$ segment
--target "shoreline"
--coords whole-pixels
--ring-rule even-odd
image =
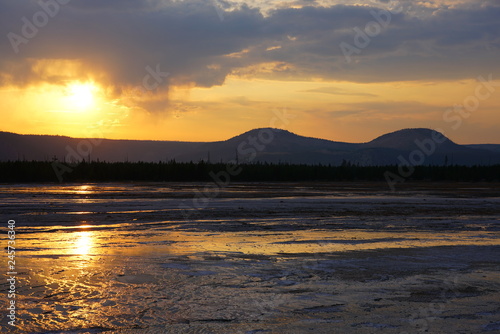
[[[359,184],[356,190],[350,183],[340,187],[328,184],[233,184],[188,219],[182,217],[179,207],[200,184],[118,184],[30,185],[0,186],[3,215],[16,220],[17,261],[16,304],[18,332],[43,333],[228,333],[333,333],[419,333],[424,331],[444,333],[471,332],[492,332],[500,330],[500,258],[500,199],[494,184],[476,185],[462,189],[441,187],[424,191],[418,188],[394,195],[366,190],[376,185]],[[5,314],[0,314],[0,330],[5,330]]]

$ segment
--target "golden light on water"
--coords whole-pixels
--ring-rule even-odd
[[[423,248],[443,246],[489,246],[498,245],[498,235],[490,231],[468,231],[448,233],[444,232],[440,233],[425,231],[403,232],[344,230],[331,231],[321,230],[247,233],[246,231],[217,233],[209,232],[205,233],[182,231],[176,231],[174,226],[170,229],[151,230],[148,234],[131,233],[128,224],[123,226],[123,230],[86,230],[95,227],[94,225],[81,225],[76,231],[34,235],[38,241],[30,245],[44,250],[43,255],[58,255],[63,254],[89,258],[96,255],[147,256],[151,254],[190,255],[209,253],[235,253],[261,255],[331,253],[367,250],[378,250],[402,248]],[[25,254],[40,254],[36,250]]]
[[[82,231],[80,232],[75,232],[75,240],[73,252],[77,255],[90,255],[91,251],[94,246],[94,239],[93,232],[89,231]]]
[[[76,187],[75,192],[75,193],[81,195],[90,194],[94,192],[91,189],[92,187],[88,185],[83,185]]]

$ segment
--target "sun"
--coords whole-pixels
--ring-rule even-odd
[[[77,110],[87,110],[94,106],[95,102],[95,94],[98,88],[92,83],[85,83],[78,82],[72,83],[67,87],[67,101],[69,105],[73,108]]]

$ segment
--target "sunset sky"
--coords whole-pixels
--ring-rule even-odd
[[[0,0],[0,130],[24,134],[43,134],[121,139],[204,141],[224,140],[254,128],[269,127],[277,112],[290,116],[286,123],[276,125],[301,135],[350,142],[368,141],[382,134],[404,128],[419,127],[438,129],[460,144],[500,143],[500,0],[360,0],[268,0],[234,1],[212,0]]]

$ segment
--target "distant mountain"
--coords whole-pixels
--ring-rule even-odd
[[[490,151],[500,153],[500,144],[475,144],[471,145],[464,145],[467,147],[477,149],[481,149]]]
[[[315,164],[328,162],[333,163],[340,163],[343,158],[347,157],[346,152],[350,152],[356,149],[358,144],[345,143],[313,138],[299,136],[288,131],[268,128],[252,130],[232,138],[226,141],[207,143],[200,146],[195,150],[179,156],[180,161],[184,161],[206,159],[209,153],[212,162],[236,160],[243,162],[266,162],[279,163],[279,162]],[[336,159],[337,155],[342,157]]]
[[[11,160],[50,160],[55,157],[62,161],[80,160],[89,158],[89,153],[92,160],[99,160],[112,162],[119,161],[155,161],[171,159],[183,152],[192,151],[203,143],[197,143],[166,141],[109,140],[110,139],[85,139],[60,136],[34,135],[21,135],[10,133],[0,132],[0,161]]]
[[[164,161],[175,160],[179,162],[199,161],[226,162],[233,160],[240,162],[257,162],[307,164],[324,164],[339,165],[343,163],[358,164],[363,166],[376,165],[394,165],[406,161],[413,164],[436,165],[450,164],[471,165],[487,165],[500,163],[500,145],[458,145],[439,133],[429,129],[406,129],[383,135],[367,143],[347,143],[300,136],[285,130],[266,128],[252,130],[224,141],[212,142],[143,141],[133,140],[84,139],[56,136],[30,135],[20,135],[12,133],[0,132],[0,161],[15,160],[51,160],[56,159],[70,163],[88,159],[104,161]]]
[[[420,128],[405,129],[386,134],[379,137],[368,143],[362,145],[362,149],[371,148],[376,150],[376,154],[372,154],[374,160],[383,155],[391,160],[395,156],[402,156],[408,161],[419,161],[422,152],[424,159],[423,164],[428,165],[459,164],[462,165],[485,165],[496,164],[500,161],[498,155],[480,145],[474,146],[458,145],[440,133],[430,129]],[[380,161],[372,161],[377,163]]]
[[[438,132],[433,130],[422,128],[414,128],[412,129],[405,129],[386,134],[379,137],[366,144],[365,147],[387,148],[406,151],[411,150],[418,149],[417,143],[420,142],[422,143],[430,139],[436,142],[436,137],[441,143],[436,147],[439,151],[456,150],[461,146],[456,144]]]

